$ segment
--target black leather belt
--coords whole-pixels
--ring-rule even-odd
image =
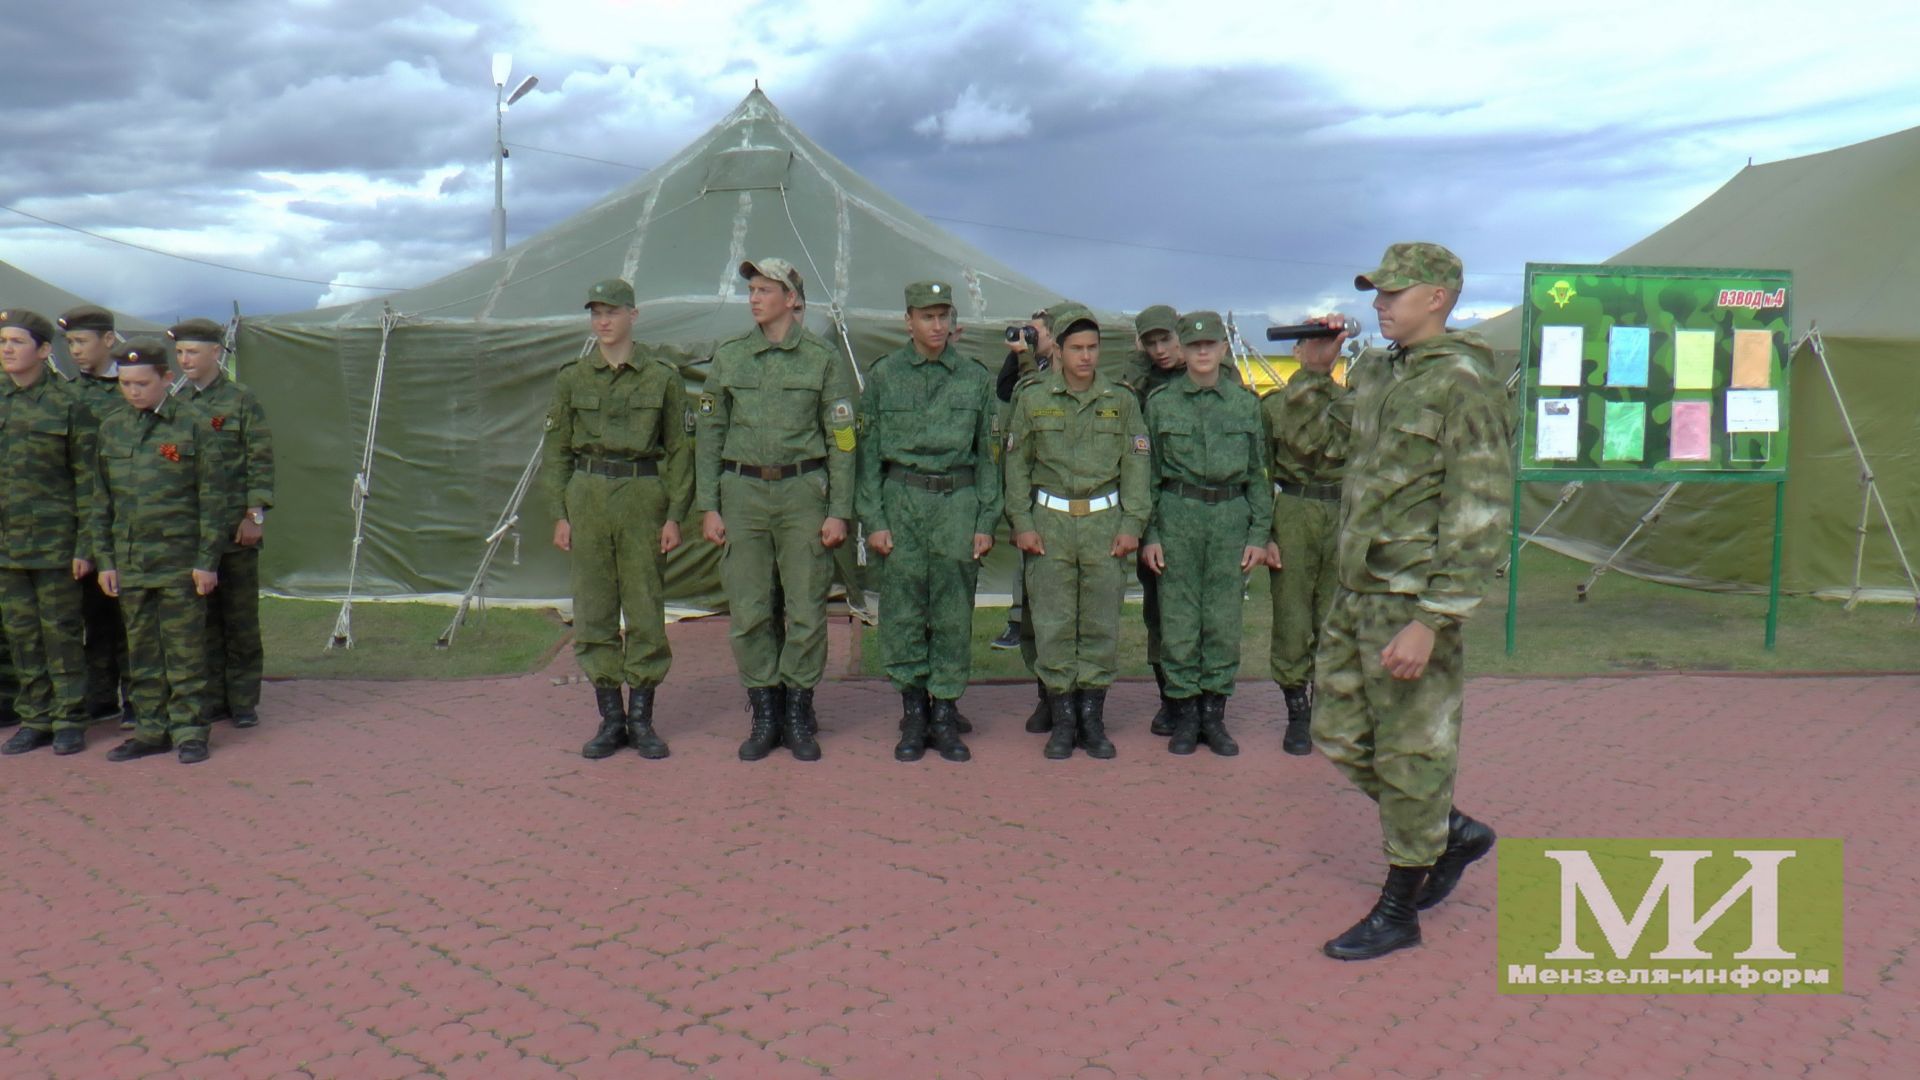
[[[970,487],[975,483],[975,470],[969,466],[957,467],[947,474],[932,474],[916,472],[889,462],[885,467],[885,474],[887,478],[930,493],[950,493]]]
[[[1199,485],[1176,481],[1166,481],[1161,484],[1163,490],[1188,498],[1210,504],[1219,504],[1244,495],[1243,487],[1235,485],[1214,486],[1210,485]]]
[[[622,478],[650,477],[659,475],[659,462],[653,459],[624,459],[581,456],[575,460],[575,471],[607,477]]]
[[[1341,497],[1341,484],[1311,484],[1303,485],[1275,482],[1276,492],[1292,496],[1327,501],[1339,501]]]
[[[820,470],[826,466],[826,458],[817,458],[793,464],[763,466],[749,465],[733,461],[722,461],[722,469],[739,475],[760,479],[764,481],[777,481]]]

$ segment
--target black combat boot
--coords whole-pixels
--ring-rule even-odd
[[[1313,749],[1310,732],[1311,706],[1307,685],[1303,684],[1298,686],[1283,686],[1282,691],[1288,714],[1282,747],[1287,754],[1298,756],[1309,755]]]
[[[1421,937],[1414,897],[1429,872],[1429,867],[1410,867],[1390,866],[1380,897],[1368,915],[1340,936],[1325,943],[1323,953],[1340,961],[1372,959],[1400,949],[1420,944]]]
[[[1226,696],[1211,693],[1200,696],[1199,736],[1217,756],[1236,756],[1239,752],[1239,748],[1226,729],[1225,724]]]
[[[1076,712],[1076,693],[1071,691],[1055,694],[1043,690],[1049,713],[1050,734],[1043,751],[1045,757],[1054,760],[1063,760],[1070,757],[1076,744],[1077,723]]]
[[[601,721],[596,733],[582,748],[582,756],[591,759],[600,759],[610,756],[626,743],[626,725],[625,710],[619,687],[596,687],[594,692]]]
[[[990,647],[997,650],[1011,650],[1020,648],[1021,624],[1020,620],[1010,619],[1000,634],[990,642]]]
[[[1157,736],[1167,737],[1173,735],[1176,727],[1174,719],[1175,712],[1173,700],[1167,696],[1167,683],[1163,665],[1158,664],[1152,666],[1159,692],[1159,704],[1150,726],[1151,733]]]
[[[52,746],[54,755],[69,755],[83,751],[86,745],[85,728],[76,726],[65,728],[54,733]]]
[[[929,719],[929,696],[925,689],[902,690],[902,717],[900,723],[901,738],[894,752],[895,760],[902,762],[914,762],[922,759],[927,742]]]
[[[1051,730],[1054,726],[1048,692],[1043,683],[1037,681],[1038,693],[1037,704],[1025,723],[1025,729],[1028,733],[1043,734]]]
[[[748,689],[748,697],[752,715],[750,734],[738,749],[738,757],[744,761],[757,761],[766,758],[780,742],[779,713],[775,711],[784,703],[778,687],[753,687]]]
[[[959,712],[956,704],[955,715],[956,730],[962,734],[969,734],[973,732],[974,728],[969,718]]]
[[[22,727],[0,748],[0,754],[13,755],[25,753],[52,744],[54,736],[51,731]]]
[[[1196,751],[1200,736],[1200,699],[1196,697],[1173,700],[1173,715],[1174,731],[1168,744],[1168,752],[1179,755],[1190,755]]]
[[[641,757],[652,760],[667,758],[670,752],[668,745],[653,729],[653,719],[655,687],[631,687],[629,697],[629,705],[626,718],[626,742],[635,748]]]
[[[1487,825],[1453,809],[1449,812],[1449,828],[1446,848],[1436,860],[1418,896],[1418,909],[1425,910],[1441,902],[1452,892],[1465,868],[1491,850],[1497,839],[1496,833]]]
[[[177,747],[177,757],[180,763],[190,765],[204,762],[208,760],[210,756],[209,742],[205,739],[192,739],[180,743]]]
[[[145,742],[133,738],[127,739],[106,754],[106,761],[117,762],[137,759],[142,757],[166,753],[170,747],[163,737],[163,742]]]
[[[787,687],[786,692],[786,706],[784,715],[783,740],[795,759],[809,762],[819,760],[822,754],[817,739],[817,719],[813,710],[813,689],[807,688]]]
[[[1084,689],[1078,692],[1078,708],[1080,745],[1090,757],[1103,760],[1115,758],[1117,750],[1104,731],[1104,707],[1107,689],[1095,689]]]
[[[937,698],[932,700],[931,723],[928,740],[933,749],[945,760],[951,762],[965,762],[971,759],[970,749],[960,740],[955,701]]]

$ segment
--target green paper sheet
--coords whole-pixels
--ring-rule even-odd
[[[1636,462],[1644,460],[1645,422],[1645,404],[1640,402],[1610,402],[1605,404],[1602,461]]]

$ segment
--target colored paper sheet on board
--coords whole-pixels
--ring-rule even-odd
[[[1763,389],[1770,387],[1770,370],[1773,347],[1773,333],[1762,330],[1735,330],[1731,386],[1743,389]]]
[[[1678,461],[1703,461],[1710,460],[1712,403],[1707,401],[1677,401],[1672,404],[1670,428],[1671,440],[1668,459]]]
[[[1576,398],[1550,398],[1538,400],[1535,446],[1535,459],[1546,461],[1569,461],[1578,457],[1580,400]]]
[[[1543,326],[1542,331],[1541,355],[1538,385],[1560,387],[1580,385],[1583,362],[1584,326]]]
[[[1726,424],[1728,433],[1749,432],[1775,432],[1780,431],[1778,399],[1779,392],[1775,390],[1729,390],[1726,396]]]
[[[1713,375],[1715,336],[1712,330],[1680,330],[1675,332],[1674,390],[1706,390],[1714,388]]]
[[[1647,377],[1650,331],[1645,327],[1626,327],[1616,326],[1611,329],[1609,337],[1608,367],[1606,385],[1618,387],[1646,387]]]
[[[1641,402],[1605,402],[1602,455],[1602,461],[1637,462],[1644,460],[1645,424],[1645,405]]]

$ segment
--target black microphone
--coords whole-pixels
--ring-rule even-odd
[[[1350,316],[1343,316],[1340,323],[1330,326],[1318,322],[1267,327],[1266,341],[1287,341],[1335,337],[1342,333],[1353,334],[1360,330],[1359,322]]]

